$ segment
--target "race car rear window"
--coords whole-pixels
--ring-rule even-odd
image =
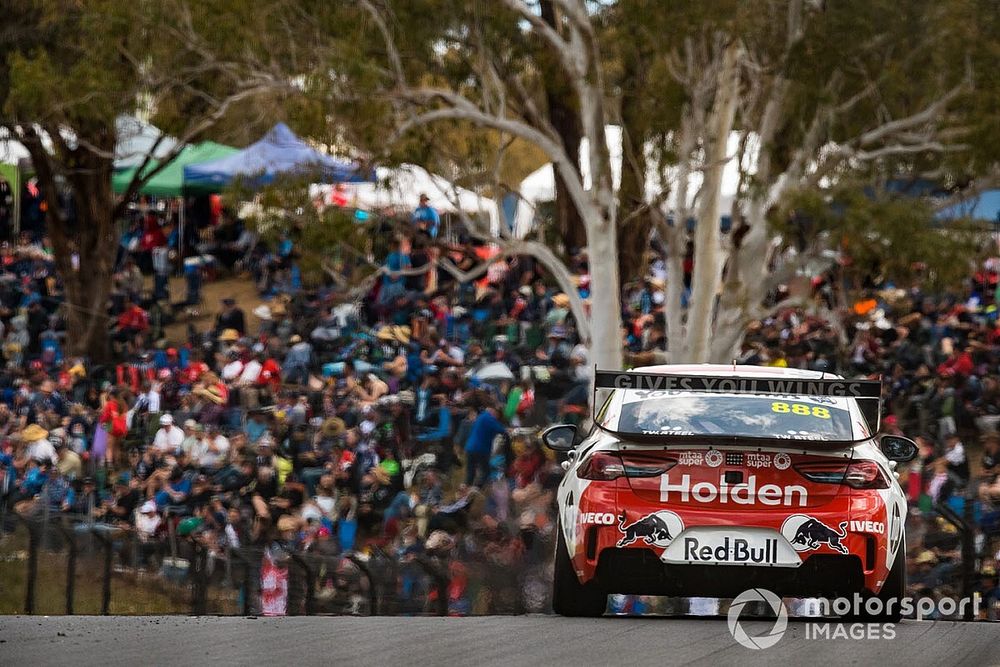
[[[845,399],[823,397],[714,394],[710,395],[673,392],[626,391],[622,403],[617,425],[605,424],[619,432],[652,435],[702,436],[711,435],[766,438],[844,441],[854,439],[851,415]]]

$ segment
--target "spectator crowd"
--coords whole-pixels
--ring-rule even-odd
[[[115,361],[104,365],[66,354],[63,293],[43,234],[0,247],[0,318],[4,367],[0,374],[0,488],[4,510],[26,516],[67,516],[83,525],[136,535],[141,563],[153,570],[167,570],[181,542],[199,544],[221,562],[235,549],[259,548],[261,608],[277,614],[287,609],[280,574],[289,554],[388,554],[399,564],[396,593],[404,610],[415,611],[438,591],[423,591],[414,563],[431,556],[448,572],[447,606],[451,614],[546,610],[555,525],[554,493],[563,472],[553,454],[540,447],[538,428],[559,421],[585,422],[588,411],[588,352],[576,335],[569,300],[529,256],[495,260],[489,247],[459,235],[444,235],[438,214],[424,203],[410,222],[372,223],[391,244],[376,260],[383,268],[361,294],[333,279],[323,286],[303,286],[295,230],[268,244],[232,216],[220,211],[194,246],[182,246],[173,221],[141,208],[123,236],[107,324]],[[961,292],[931,293],[917,285],[875,285],[827,320],[790,306],[751,327],[744,346],[743,363],[808,368],[853,376],[882,374],[887,384],[885,429],[916,437],[921,455],[901,476],[911,501],[909,579],[913,590],[935,595],[954,594],[960,571],[960,535],[938,509],[945,504],[961,514],[972,503],[977,545],[976,585],[990,604],[997,604],[1000,531],[1000,327],[997,308],[997,267],[989,262],[973,270]],[[622,344],[634,365],[665,361],[664,265],[651,250],[645,278],[624,289]],[[247,281],[251,275],[259,298],[204,304],[200,291],[205,280]],[[171,339],[167,326],[194,307],[216,311],[212,322]],[[834,272],[812,281],[816,303],[834,305],[847,297]],[[589,296],[588,257],[579,251],[570,258],[577,291],[586,304]],[[461,283],[439,259],[448,258],[461,273],[490,261],[481,277]],[[184,274],[183,294],[172,294],[169,277],[177,268]],[[315,585],[336,587],[336,571]]]

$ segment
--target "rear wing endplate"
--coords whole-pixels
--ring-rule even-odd
[[[677,391],[707,393],[734,393],[764,395],[840,397],[856,399],[873,435],[879,431],[880,424],[882,380],[777,378],[771,377],[737,377],[661,374],[595,370],[595,389],[614,389],[665,392]]]

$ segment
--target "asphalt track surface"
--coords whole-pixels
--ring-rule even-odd
[[[755,664],[919,666],[924,665],[1000,665],[1000,624],[908,621],[896,626],[896,638],[867,640],[805,639],[806,623],[792,620],[778,644],[762,651],[743,648],[732,639],[725,619],[631,618],[574,619],[546,616],[446,618],[358,617],[245,618],[231,617],[32,617],[0,617],[0,665],[115,665],[264,664],[327,665],[574,665],[741,665]]]

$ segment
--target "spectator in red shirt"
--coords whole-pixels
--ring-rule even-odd
[[[192,357],[186,369],[183,370],[180,376],[180,383],[187,386],[193,385],[199,381],[202,375],[210,370],[209,366],[201,359],[200,354],[192,354]]]
[[[281,384],[281,367],[273,357],[266,356],[262,353],[258,355],[258,360],[261,360],[262,367],[257,379],[258,386],[270,389],[272,393],[276,394],[280,388]]]
[[[967,378],[974,371],[975,365],[971,355],[972,347],[966,347],[960,351],[956,349],[949,358],[939,365],[937,371],[941,375],[947,375],[952,374]]]
[[[142,346],[141,336],[149,330],[149,321],[148,314],[139,305],[134,303],[130,298],[126,297],[123,310],[118,318],[114,338],[117,342],[130,344],[135,343],[140,347]]]

